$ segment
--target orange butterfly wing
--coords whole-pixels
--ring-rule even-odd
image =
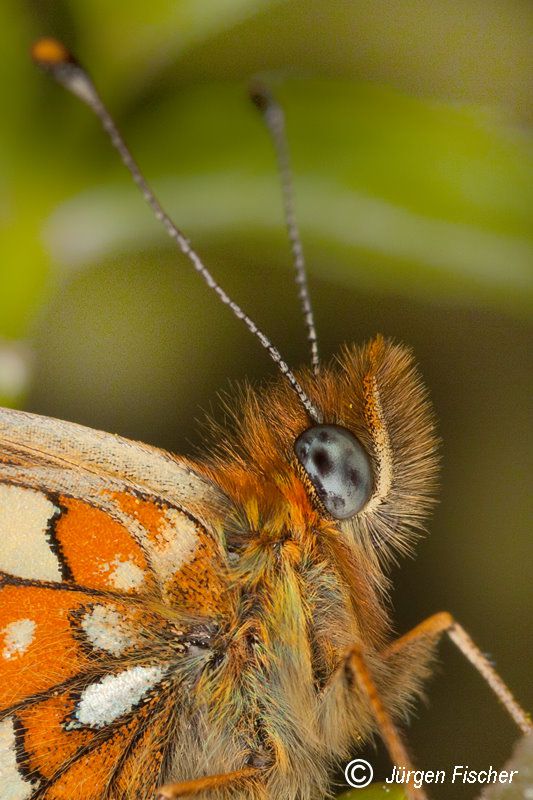
[[[172,718],[185,677],[192,628],[197,638],[228,612],[224,549],[216,527],[226,501],[222,493],[189,464],[157,449],[68,423],[14,411],[0,410],[0,796],[14,800],[95,800],[150,796],[164,771],[172,749]]]

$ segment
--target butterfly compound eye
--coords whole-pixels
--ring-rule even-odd
[[[323,424],[315,426],[303,432],[297,439],[294,446],[295,454],[305,471],[325,509],[336,519],[347,519],[358,513],[366,504],[372,492],[373,478],[369,457],[355,436],[348,430],[340,426]]]

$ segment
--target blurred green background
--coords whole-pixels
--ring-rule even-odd
[[[27,58],[30,42],[40,35],[61,35],[93,74],[144,170],[221,283],[273,339],[291,365],[307,358],[283,225],[274,160],[267,134],[245,96],[248,79],[257,72],[269,80],[286,110],[300,219],[323,357],[333,356],[343,341],[363,341],[379,331],[412,345],[434,400],[443,441],[440,503],[415,557],[393,572],[395,616],[400,633],[438,609],[451,610],[493,659],[522,702],[533,709],[531,662],[533,643],[531,570],[533,547],[527,525],[529,504],[531,323],[533,257],[532,56],[533,6],[526,0],[397,1],[151,0],[116,4],[97,0],[4,0],[0,6],[2,121],[0,129],[0,395],[3,402],[142,439],[187,454],[199,440],[197,422],[231,380],[264,378],[275,371],[257,344],[217,301],[172,247],[145,207],[87,109],[38,72]],[[446,643],[439,669],[411,725],[409,739],[419,767],[440,770],[460,762],[475,768],[504,763],[516,733],[479,678]],[[379,745],[369,754],[382,778],[390,769]],[[475,792],[454,787],[454,798],[473,797]]]

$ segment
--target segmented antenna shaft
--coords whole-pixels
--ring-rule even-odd
[[[286,133],[284,112],[268,89],[260,82],[254,81],[250,87],[251,99],[262,114],[271,137],[276,155],[282,190],[285,221],[292,253],[299,298],[306,328],[310,349],[313,372],[318,375],[320,367],[316,329],[310,295],[302,243],[296,218],[293,187],[293,177]]]
[[[124,141],[114,121],[100,97],[88,74],[61,43],[50,38],[38,42],[33,46],[32,55],[37,63],[51,73],[58,82],[77,96],[90,107],[100,121],[109,138],[155,216],[164,226],[171,239],[175,241],[181,251],[188,259],[210,288],[214,290],[223,304],[227,305],[238,319],[242,320],[252,334],[257,337],[296,393],[313,422],[322,422],[322,415],[306,394],[280,353],[250,317],[229,296],[215,280],[191,245],[189,241],[164,210],[142,173]]]

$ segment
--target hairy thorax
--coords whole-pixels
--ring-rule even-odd
[[[288,529],[277,515],[261,522],[260,530],[250,530],[249,524],[233,530],[227,537],[228,579],[231,613],[220,625],[205,647],[189,653],[189,658],[197,659],[194,682],[189,686],[190,700],[188,713],[176,721],[176,750],[171,777],[183,779],[226,772],[245,766],[259,767],[258,779],[231,789],[220,790],[214,797],[271,798],[277,800],[308,800],[325,797],[335,763],[345,760],[372,729],[370,716],[344,668],[348,649],[368,636],[357,615],[356,583],[350,586],[330,558],[334,540],[324,530],[321,540],[316,531]],[[344,559],[352,557],[347,548]]]

